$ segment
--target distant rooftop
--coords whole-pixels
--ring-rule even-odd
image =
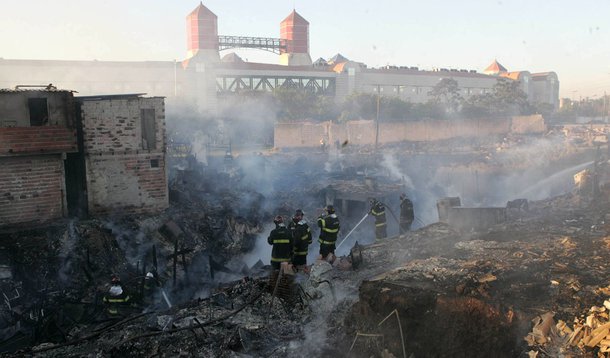
[[[495,59],[494,60],[483,72],[485,74],[492,75],[496,75],[501,73],[508,72],[506,68],[502,65]]]

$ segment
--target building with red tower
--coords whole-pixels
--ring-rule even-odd
[[[385,96],[393,96],[415,103],[427,102],[430,98],[428,94],[441,79],[450,78],[456,80],[463,98],[491,92],[499,77],[518,82],[532,103],[548,103],[557,108],[559,81],[555,72],[533,73],[526,71],[510,72],[496,61],[481,73],[470,69],[443,68],[424,70],[411,66],[384,66],[380,68],[371,68],[360,62],[350,60],[338,54],[328,59],[319,59],[312,63],[310,52],[309,23],[303,16],[294,10],[280,22],[279,37],[227,36],[218,34],[218,16],[201,3],[186,16],[187,42],[186,58],[182,61],[153,61],[133,62],[111,61],[61,61],[0,59],[0,88],[11,88],[21,84],[53,83],[60,88],[73,89],[84,95],[98,95],[124,93],[145,93],[155,96],[165,96],[168,108],[177,103],[185,103],[203,113],[218,115],[224,101],[243,91],[271,91],[283,87],[303,90],[332,97],[339,102],[352,93],[378,93]],[[278,55],[278,64],[247,62],[229,50],[238,48],[257,49],[272,52]]]
[[[186,17],[187,49],[187,60],[196,57],[200,57],[205,61],[217,62],[219,60],[218,47],[218,33],[217,16],[201,3]]]

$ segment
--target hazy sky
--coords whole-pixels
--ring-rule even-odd
[[[557,71],[561,84],[560,95],[570,97],[602,96],[605,90],[610,94],[610,2],[605,0],[444,0],[378,0],[374,1],[300,0],[208,0],[203,3],[218,16],[219,34],[279,37],[279,23],[295,6],[297,11],[310,22],[310,51],[313,61],[319,57],[328,58],[339,52],[350,59],[366,63],[371,67],[389,64],[415,66],[425,69],[436,67],[476,69],[481,71],[495,58],[510,70]],[[14,59],[182,60],[186,52],[185,16],[200,3],[192,0],[23,0],[2,0],[0,15],[0,57]],[[260,51],[235,51],[250,61],[277,62],[277,56]]]

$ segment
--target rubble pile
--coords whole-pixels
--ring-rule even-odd
[[[311,330],[321,330],[326,321],[326,314],[335,298],[325,275],[332,269],[328,263],[321,263],[315,266],[310,279],[299,274],[290,281],[294,282],[292,298],[282,297],[267,278],[254,279],[248,278],[222,286],[207,298],[190,301],[170,309],[149,311],[128,316],[117,322],[82,325],[73,328],[69,333],[69,341],[57,344],[45,343],[31,348],[28,352],[37,356],[60,357],[79,357],[84,355],[113,356],[146,356],[163,355],[209,357],[229,357],[246,356],[269,357],[299,356],[303,351],[303,343],[311,339]]]
[[[257,154],[254,168],[231,164],[241,159],[232,157],[213,169],[192,164],[173,173],[170,187],[171,207],[160,215],[120,217],[62,223],[48,232],[13,234],[0,252],[0,286],[6,298],[0,314],[4,337],[29,337],[27,342],[4,342],[3,351],[57,357],[92,355],[101,356],[156,356],[249,357],[312,356],[394,357],[425,356],[516,357],[532,350],[540,356],[553,356],[554,352],[594,354],[608,346],[608,307],[600,306],[581,317],[589,308],[607,300],[610,240],[607,204],[593,203],[574,193],[520,207],[502,223],[477,231],[436,223],[408,233],[375,241],[366,227],[351,238],[361,240],[333,265],[324,261],[316,262],[307,273],[271,275],[266,261],[249,266],[239,261],[261,238],[266,239],[265,226],[275,214],[290,216],[297,207],[305,210],[310,221],[327,198],[320,183],[348,181],[347,191],[366,192],[359,181],[381,172],[357,166],[362,156],[348,148],[326,156],[286,155],[273,162]],[[110,274],[117,274],[138,303],[117,319],[103,316],[102,295],[108,291]],[[152,304],[141,304],[144,278],[152,270],[159,285]],[[342,236],[353,225],[347,216],[342,218]],[[396,176],[385,184],[404,185],[405,179]],[[527,342],[522,339],[532,330],[531,320],[540,315]],[[19,306],[25,295],[40,298]],[[449,161],[442,152],[439,161]]]
[[[359,248],[363,262],[354,274],[362,279],[357,300],[345,319],[344,330],[330,341],[355,356],[380,355],[385,348],[394,356],[401,356],[403,350],[408,354],[439,356],[445,355],[478,357],[497,356],[515,357],[529,350],[522,338],[531,329],[530,320],[551,308],[566,323],[597,302],[606,286],[610,266],[606,260],[608,252],[605,223],[606,207],[580,207],[566,204],[577,202],[571,194],[560,198],[533,203],[529,216],[495,226],[487,232],[458,232],[443,224],[435,224],[402,237],[389,239]],[[605,341],[603,308],[597,308],[598,322],[591,328],[599,341],[589,340],[588,345]],[[395,311],[394,325],[381,321]],[[540,356],[555,356],[541,351]],[[581,326],[587,319],[581,318]]]
[[[353,255],[340,258],[334,267],[325,262],[315,263],[308,276],[301,273],[280,282],[292,285],[275,290],[273,277],[267,279],[263,263],[242,272],[234,272],[241,280],[231,283],[210,285],[200,296],[185,287],[204,287],[203,270],[196,270],[199,255],[186,253],[186,271],[178,264],[178,287],[172,288],[173,251],[176,239],[199,252],[208,250],[208,244],[195,234],[201,228],[195,219],[214,214],[185,211],[181,217],[170,210],[166,216],[124,219],[112,227],[102,222],[76,223],[74,232],[110,257],[90,257],[90,261],[108,263],[113,267],[124,267],[123,282],[140,277],[144,260],[139,265],[130,259],[133,248],[122,242],[121,235],[135,236],[136,247],[149,247],[145,243],[153,239],[159,259],[160,276],[164,282],[171,308],[160,297],[157,305],[146,310],[135,311],[120,321],[106,322],[95,319],[60,325],[65,334],[30,349],[40,356],[78,356],[92,352],[104,356],[142,356],[159,354],[219,357],[246,355],[272,357],[334,354],[353,357],[420,355],[487,356],[514,357],[536,348],[541,356],[552,356],[554,342],[566,342],[562,352],[594,352],[592,345],[606,348],[607,307],[600,306],[591,311],[588,318],[579,315],[598,303],[608,289],[607,279],[610,268],[606,258],[610,249],[604,207],[585,207],[571,195],[531,204],[529,214],[493,227],[485,232],[461,232],[443,223],[434,224],[401,236],[379,240],[369,245],[356,245],[361,262],[354,266]],[[89,288],[72,302],[88,307],[84,302],[94,302],[105,287],[99,277],[111,273],[90,270]],[[535,344],[531,349],[522,338],[531,330],[531,320],[550,310],[555,313],[551,318],[574,323],[557,326],[543,315],[532,339]],[[74,259],[67,272],[79,278],[76,267],[88,267]],[[73,257],[86,257],[86,248],[76,244]],[[237,226],[227,232],[241,232]],[[60,237],[69,238],[69,233],[62,232]],[[56,245],[61,252],[61,239]]]
[[[225,259],[250,250],[261,228],[258,223],[225,211],[210,209],[203,211],[198,206],[193,208],[173,208],[162,214],[153,216],[137,216],[76,221],[57,222],[53,226],[40,229],[20,230],[2,236],[0,247],[0,289],[5,298],[4,304],[0,306],[0,320],[1,350],[7,352],[29,345],[45,342],[64,342],[69,340],[75,327],[87,326],[104,319],[102,298],[108,290],[111,276],[117,274],[135,300],[142,298],[141,283],[147,271],[156,271],[160,286],[164,286],[173,303],[180,303],[205,294],[214,284],[212,270],[233,272],[222,264]],[[225,240],[224,245],[213,241],[212,237]]]
[[[565,357],[573,357],[587,355],[601,357],[608,357],[610,353],[610,321],[608,315],[610,308],[610,300],[605,300],[602,306],[592,306],[586,315],[574,318],[572,323],[561,320],[555,321],[553,312],[548,312],[540,316],[535,317],[532,321],[533,325],[532,331],[524,339],[532,349],[528,353],[530,357],[537,357],[541,352],[546,355],[551,356],[560,354]],[[607,287],[598,290],[606,296],[610,296]]]

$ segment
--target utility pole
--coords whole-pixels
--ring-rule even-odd
[[[380,85],[376,85],[377,95],[376,116],[376,124],[375,145],[375,152],[376,154],[378,150],[379,132],[379,124],[380,104],[380,93],[381,89]]]
[[[177,97],[177,62],[174,58],[174,97]]]
[[[606,107],[606,91],[604,91],[604,114],[602,116],[602,120],[605,122],[603,123],[608,123],[608,109]]]

